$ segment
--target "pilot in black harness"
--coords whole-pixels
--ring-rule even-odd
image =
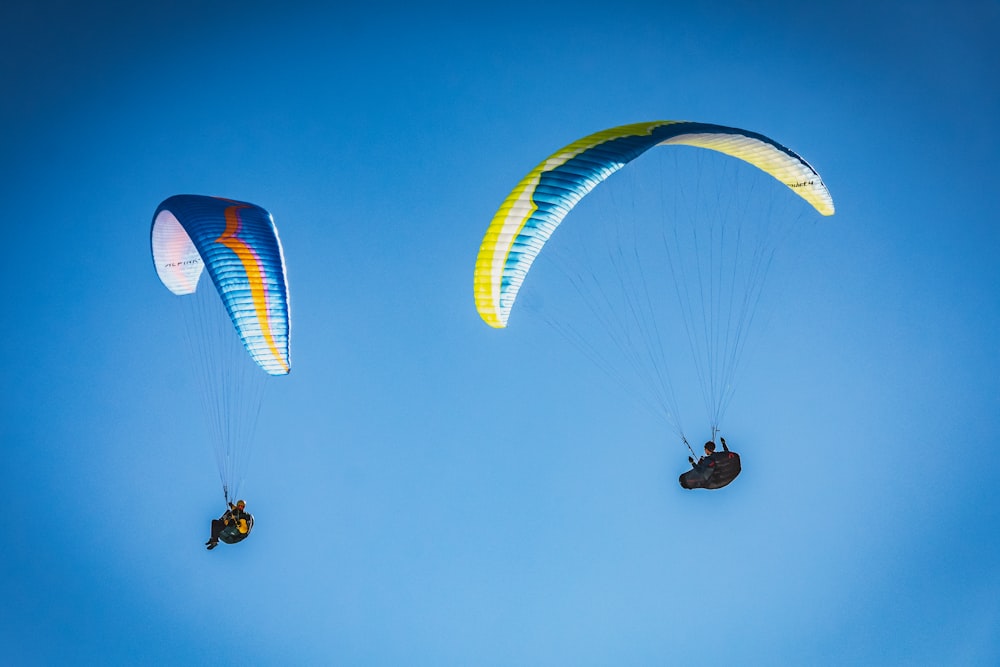
[[[681,475],[679,479],[680,485],[686,489],[702,488],[707,489],[716,489],[724,487],[733,481],[741,473],[741,464],[739,454],[729,451],[725,438],[719,438],[723,448],[723,452],[715,452],[716,447],[713,441],[706,442],[704,446],[705,454],[696,463],[691,455],[688,459],[693,469]]]

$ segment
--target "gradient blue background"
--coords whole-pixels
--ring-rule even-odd
[[[1000,393],[996,158],[1000,112],[1000,7],[997,3],[787,2],[533,4],[329,7],[324,3],[76,3],[44,1],[5,4],[0,13],[0,192],[3,214],[3,343],[0,354],[0,661],[6,664],[519,665],[1000,665],[1000,470],[994,460]],[[725,493],[685,493],[675,483],[687,453],[574,351],[538,329],[490,330],[474,312],[471,281],[477,246],[498,204],[522,175],[555,149],[589,133],[624,123],[672,117],[733,125],[765,133],[809,157],[834,193],[838,215],[810,230],[810,249],[775,277],[788,287],[724,424],[749,467]],[[271,211],[282,234],[292,295],[294,372],[271,383],[245,490],[258,524],[247,542],[207,553],[201,544],[221,498],[173,305],[150,264],[148,236],[152,213],[163,198],[187,191],[253,201]]]

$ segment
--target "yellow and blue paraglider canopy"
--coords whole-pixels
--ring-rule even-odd
[[[479,250],[474,277],[474,291],[477,310],[484,321],[495,328],[505,327],[519,290],[533,262],[558,225],[583,197],[612,174],[654,146],[686,145],[720,152],[750,163],[783,183],[825,216],[834,214],[833,200],[817,172],[803,158],[764,135],[726,126],[684,121],[654,121],[616,127],[587,136],[559,150],[528,173],[507,197],[493,218]]]

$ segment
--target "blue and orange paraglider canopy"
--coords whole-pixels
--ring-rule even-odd
[[[181,297],[188,343],[203,397],[226,501],[238,494],[263,397],[264,381],[270,376],[287,375],[291,369],[289,295],[282,247],[272,217],[265,209],[250,203],[200,195],[175,195],[163,201],[155,211],[151,231],[152,258],[160,280],[173,293]]]

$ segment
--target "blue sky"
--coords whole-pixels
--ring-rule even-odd
[[[470,5],[328,7],[323,3],[174,3],[161,10],[131,3],[34,2],[0,9],[1,172],[6,248],[0,416],[0,657],[8,664],[656,665],[777,664],[984,665],[1000,663],[1000,548],[993,438],[1000,428],[998,237],[991,167],[996,162],[1000,9],[996,2],[968,2],[960,12],[932,3],[712,3],[511,4],[486,10]],[[646,412],[551,332],[529,325],[496,332],[479,321],[472,300],[472,272],[481,236],[500,202],[522,175],[554,150],[590,132],[631,122],[676,117],[761,131],[807,156],[834,193],[837,215],[808,229],[809,243],[776,277],[784,287],[723,426],[744,456],[745,474],[720,493],[685,493],[675,483],[687,456]],[[284,242],[293,308],[293,374],[270,383],[244,491],[258,524],[245,544],[204,551],[208,520],[221,511],[218,479],[169,295],[156,278],[149,255],[149,224],[158,202],[180,192],[251,200],[272,212]]]

